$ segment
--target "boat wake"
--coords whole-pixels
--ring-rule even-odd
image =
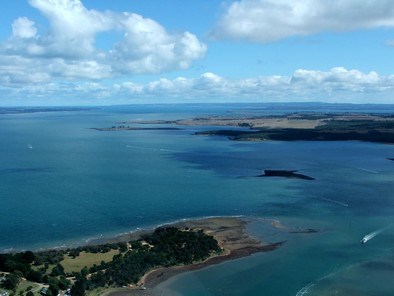
[[[304,287],[299,291],[297,292],[296,296],[303,296],[308,294],[309,293],[309,289],[316,285],[316,284],[317,283],[313,282]]]
[[[372,232],[364,236],[360,242],[360,243],[364,244],[381,233],[387,229],[393,226],[392,225],[392,224],[389,225],[382,228]]]
[[[154,151],[171,152],[183,152],[181,151],[170,149],[160,148],[146,147],[140,146],[126,145],[126,148],[140,149],[145,150]]]
[[[296,296],[304,296],[309,294],[311,288],[312,288],[324,280],[333,276],[338,273],[339,270],[335,270],[311,282],[296,293]]]
[[[321,200],[329,201],[329,202],[337,204],[345,207],[349,207],[349,204],[344,203],[339,201],[327,198],[321,198]]]
[[[363,168],[357,168],[360,170],[371,173],[378,174],[380,173],[377,171],[367,169]]]

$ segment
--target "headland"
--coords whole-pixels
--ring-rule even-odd
[[[143,129],[142,125],[166,125],[166,129],[171,128],[171,125],[180,126],[207,126],[217,128],[212,130],[197,132],[194,134],[208,136],[212,135],[225,136],[234,141],[267,141],[271,140],[286,141],[345,141],[350,140],[385,143],[394,143],[394,114],[339,113],[297,112],[282,115],[264,116],[245,117],[239,116],[220,116],[200,117],[168,121],[169,120],[136,120],[119,122],[119,125],[111,128],[96,128],[99,130],[124,130]],[[138,125],[131,128],[122,128],[127,124]],[[219,127],[226,127],[224,130]],[[232,126],[237,129],[231,129]]]
[[[153,230],[147,230],[135,232],[104,240],[91,242],[90,244],[76,248],[49,250],[38,252],[25,252],[13,254],[0,254],[0,274],[4,272],[4,282],[10,293],[23,292],[22,287],[29,283],[33,291],[38,295],[43,293],[42,288],[49,293],[60,293],[64,295],[101,295],[114,294],[149,295],[158,284],[177,274],[187,271],[200,269],[213,264],[217,264],[225,261],[243,257],[259,252],[272,251],[281,246],[283,242],[265,243],[249,235],[246,230],[247,222],[241,218],[233,217],[212,217],[195,220],[186,220],[162,226]],[[19,270],[14,270],[16,265]]]

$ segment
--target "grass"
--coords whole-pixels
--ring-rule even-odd
[[[112,260],[113,256],[119,254],[119,250],[112,250],[106,253],[91,253],[81,252],[79,256],[74,259],[71,257],[67,256],[59,263],[64,267],[64,271],[67,273],[76,272],[80,272],[85,266],[88,268],[92,267],[95,264],[99,265],[102,262],[100,261],[109,262]]]
[[[114,288],[104,287],[106,288],[100,287],[102,288],[93,289],[95,290],[86,291],[86,296],[105,296],[113,292],[126,291],[130,291],[124,288]]]
[[[24,296],[28,292],[25,290],[29,287],[31,287],[30,291],[32,291],[36,296],[40,295],[40,291],[41,289],[44,285],[29,281],[25,280],[21,280],[16,290],[15,295],[19,295],[20,292],[22,292]],[[0,287],[0,291],[7,291],[10,296],[13,292],[9,290],[1,289]]]

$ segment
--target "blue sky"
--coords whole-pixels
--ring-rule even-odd
[[[0,12],[0,105],[102,105],[144,103],[233,102],[306,102],[315,101],[349,103],[394,103],[394,0],[334,0],[330,1],[310,0],[244,0],[232,1],[206,0],[192,1],[170,0],[123,0],[115,1],[81,0],[20,0],[6,2]]]

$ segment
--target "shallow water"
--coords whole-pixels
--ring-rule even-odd
[[[286,240],[284,246],[273,252],[259,254],[175,277],[157,288],[158,295],[317,295],[371,295],[388,295],[394,288],[388,279],[392,274],[394,228],[387,228],[365,244],[360,244],[360,240],[366,235],[392,223],[394,214],[393,184],[394,176],[394,162],[385,159],[394,156],[393,145],[352,142],[233,142],[221,137],[201,137],[192,135],[195,131],[207,128],[189,127],[175,131],[138,131],[100,132],[89,128],[113,126],[118,121],[137,119],[174,119],[213,114],[231,114],[282,113],[287,111],[286,106],[260,109],[246,105],[210,106],[152,106],[116,107],[80,112],[63,112],[32,114],[0,115],[0,234],[0,250],[18,250],[80,244],[91,238],[106,237],[144,227],[150,227],[179,219],[220,215],[243,215],[252,221],[249,227],[251,233],[267,242]],[[256,178],[265,169],[294,169],[303,174],[315,177],[315,181],[274,178]],[[318,228],[320,232],[308,234],[292,233],[267,227],[265,218],[277,219],[290,228]]]

